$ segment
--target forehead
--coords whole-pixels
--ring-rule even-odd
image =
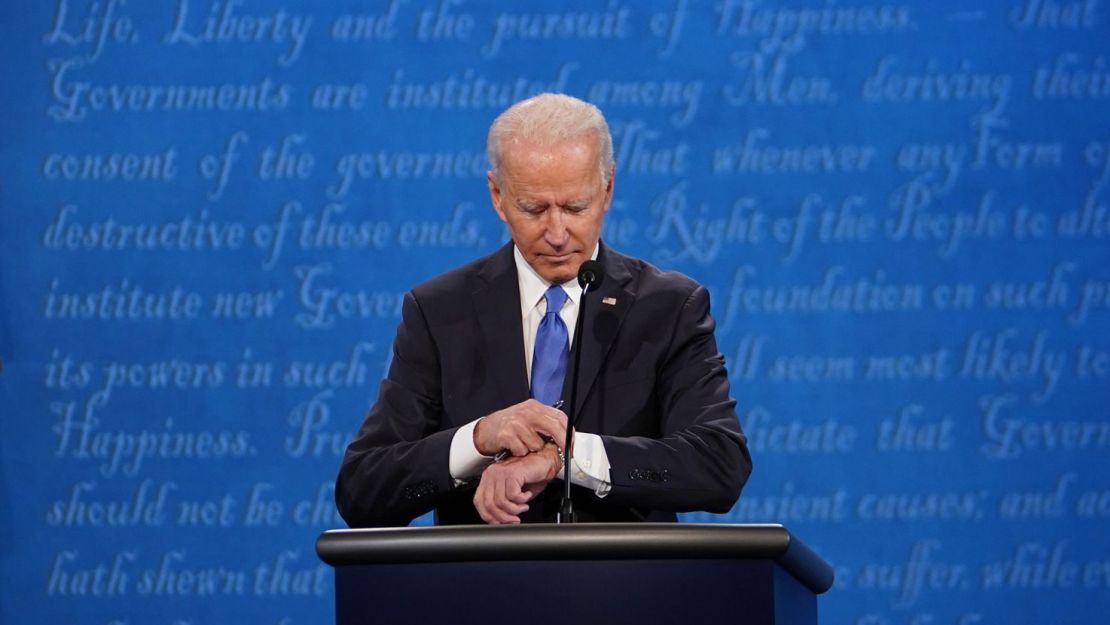
[[[502,173],[505,183],[514,191],[519,193],[560,191],[564,193],[590,193],[600,186],[599,149],[596,141],[592,136],[586,135],[547,146],[530,143],[514,138],[509,138],[502,144]]]

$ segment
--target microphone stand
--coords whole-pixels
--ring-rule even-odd
[[[581,356],[581,346],[580,342],[586,302],[586,295],[595,282],[591,281],[583,283],[583,289],[579,307],[573,341],[574,351],[574,357],[570,396],[570,406],[564,451],[563,483],[564,489],[560,509],[556,516],[556,524],[574,523],[574,512],[571,491],[570,466],[572,462],[572,434],[578,411],[577,401],[578,375]]]

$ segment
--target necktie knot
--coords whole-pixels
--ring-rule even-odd
[[[546,314],[558,313],[568,298],[568,296],[564,289],[559,285],[552,285],[544,294],[547,304]]]

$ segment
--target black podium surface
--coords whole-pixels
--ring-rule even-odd
[[[469,526],[325,531],[316,542],[320,559],[336,568],[337,625],[400,623],[483,623],[633,623],[638,625],[660,623],[780,625],[816,624],[817,618],[816,596],[832,587],[832,568],[780,525],[616,524]]]

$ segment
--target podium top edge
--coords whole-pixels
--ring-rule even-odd
[[[705,560],[767,560],[776,562],[817,594],[832,586],[833,572],[829,565],[780,524],[594,523],[569,525],[539,524],[504,526],[450,526],[402,528],[344,529],[326,531],[317,539],[316,548],[320,559],[333,566],[380,564],[480,561],[559,560],[658,560],[662,559]]]

